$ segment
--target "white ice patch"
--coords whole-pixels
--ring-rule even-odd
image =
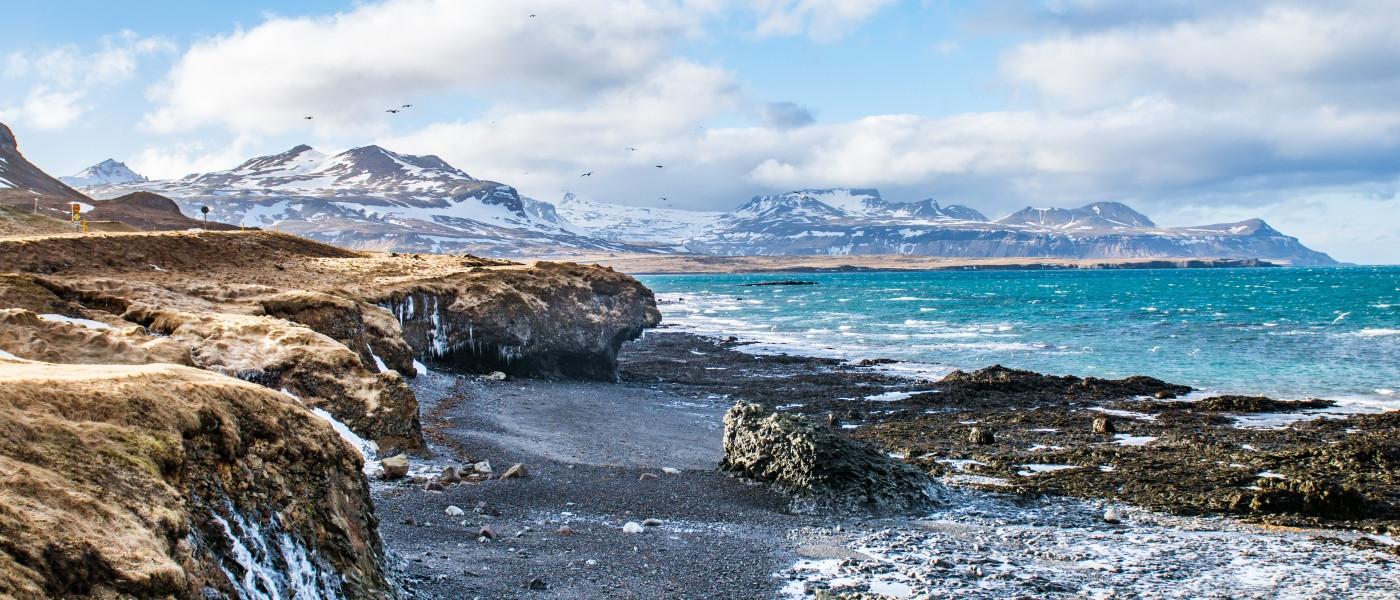
[[[372,352],[371,353],[371,357],[375,365],[379,372],[387,372],[390,370],[381,358]]]
[[[340,437],[348,442],[357,450],[364,460],[363,472],[367,475],[377,471],[380,463],[375,458],[378,454],[378,448],[376,443],[362,438],[328,412],[318,407],[311,407],[310,411],[317,416],[328,422]]]
[[[412,363],[416,373],[421,374],[427,373],[428,371],[427,367],[422,363],[414,359]]]
[[[1135,436],[1128,434],[1115,434],[1115,443],[1122,446],[1145,446],[1159,438],[1155,436]]]
[[[112,329],[112,326],[98,321],[86,319],[69,317],[57,314],[40,314],[39,318],[46,321],[67,323],[95,330],[107,330]]]
[[[20,360],[24,360],[19,357],[12,354],[3,350],[0,350],[0,359]]]
[[[1043,464],[1033,463],[1020,465],[1023,469],[1016,474],[1023,476],[1031,476],[1043,473],[1080,468],[1076,465],[1056,464]]]

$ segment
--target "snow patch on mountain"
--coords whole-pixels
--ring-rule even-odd
[[[59,177],[60,181],[70,186],[77,187],[137,183],[143,183],[149,181],[147,178],[133,171],[123,163],[112,159],[107,159],[72,176]]]
[[[701,234],[725,213],[649,207],[627,206],[600,202],[567,193],[556,207],[557,214],[580,231],[603,239],[636,243],[663,244],[675,244]]]

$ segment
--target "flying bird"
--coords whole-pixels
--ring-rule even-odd
[[[410,104],[404,104],[400,107],[403,108],[410,108],[414,105]]]
[[[313,118],[313,116],[305,116],[304,119],[307,120],[312,120]]]
[[[388,109],[384,112],[396,114],[400,112],[400,110],[398,109]]]
[[[664,168],[663,165],[655,165],[655,167],[659,169]]]
[[[627,150],[636,152],[637,148],[633,147],[628,147]]]
[[[669,199],[666,197],[659,197],[659,200],[666,202],[669,202]]]
[[[592,175],[592,174],[591,170],[590,172],[586,172],[580,175],[582,177],[588,177]]]

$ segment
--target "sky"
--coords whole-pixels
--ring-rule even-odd
[[[111,157],[156,180],[224,168],[306,143],[328,153],[373,143],[408,154],[435,154],[476,177],[506,183],[537,199],[556,202],[566,193],[621,204],[729,210],[755,195],[809,188],[874,187],[895,202],[924,199],[972,206],[994,217],[1028,206],[1077,206],[1096,201],[1124,201],[1167,227],[1257,218],[1349,263],[1400,263],[1400,48],[1400,13],[1392,0],[1283,1],[1067,0],[965,2],[949,0],[323,0],[230,2],[3,0],[0,27],[0,120],[14,128],[26,157],[53,174],[69,174]]]

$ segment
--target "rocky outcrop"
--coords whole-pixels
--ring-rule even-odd
[[[846,438],[796,415],[778,413],[762,405],[740,402],[730,409],[724,417],[724,457],[720,468],[760,481],[771,482],[794,497],[794,508],[804,511],[821,510],[856,511],[880,514],[916,512],[936,505],[943,499],[942,489],[923,472],[859,442]]]
[[[277,318],[231,314],[201,315],[181,312],[153,310],[143,305],[128,310],[122,317],[188,346],[195,366],[291,393],[311,407],[321,407],[361,435],[376,442],[384,452],[422,449],[417,400],[398,372],[367,370],[360,356],[341,343],[307,328]]]
[[[1110,380],[1091,377],[1061,376],[1047,375],[995,365],[971,372],[954,371],[940,381],[937,398],[929,398],[940,403],[963,403],[998,404],[1013,399],[1017,402],[1034,402],[1062,404],[1068,401],[1120,399],[1141,396],[1154,397],[1173,397],[1190,392],[1192,387],[1168,383],[1151,377],[1133,376],[1119,380]]]
[[[264,314],[304,325],[343,344],[358,354],[365,366],[378,372],[387,368],[409,377],[415,376],[412,348],[404,341],[402,330],[392,314],[383,308],[332,294],[297,291],[280,294],[260,301]]]
[[[396,596],[381,566],[383,553],[359,454],[327,424],[285,395],[209,372],[173,365],[71,366],[0,359],[0,518],[0,596],[22,598],[207,597],[390,598]]]
[[[638,337],[644,328],[659,325],[660,317],[652,292],[634,279],[609,268],[563,263],[540,262],[528,267],[463,272],[430,281],[403,286],[377,299],[399,319],[405,339],[424,363],[459,372],[484,373],[498,370],[516,376],[537,375],[612,380],[617,378],[617,353],[624,341]]]

